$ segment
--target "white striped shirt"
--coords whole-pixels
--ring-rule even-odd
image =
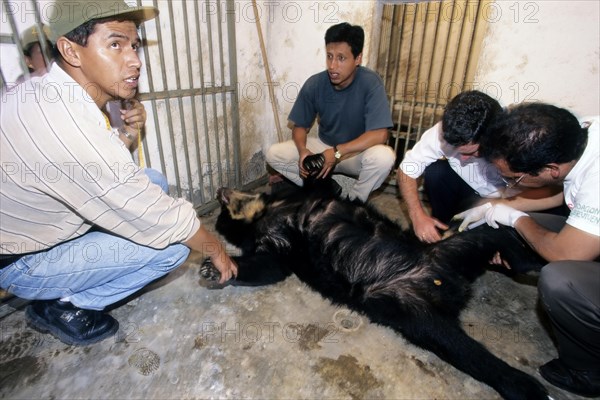
[[[47,75],[30,80],[2,94],[0,120],[0,254],[19,254],[42,250],[83,235],[94,225],[139,244],[159,249],[189,239],[201,226],[192,204],[182,199],[173,199],[152,182],[133,161],[130,153],[114,131],[108,130],[105,117],[83,88],[55,63]]]

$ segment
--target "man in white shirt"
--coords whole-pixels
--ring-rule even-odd
[[[448,230],[448,223],[453,215],[474,205],[483,198],[501,197],[505,186],[495,167],[480,157],[478,151],[480,138],[492,121],[502,113],[502,108],[496,100],[481,92],[473,90],[461,93],[453,98],[446,107],[442,120],[423,134],[413,148],[406,153],[397,171],[397,179],[401,194],[406,203],[415,234],[422,241],[431,243],[441,240],[440,230]],[[419,198],[417,179],[424,174],[424,186],[431,208],[431,216],[426,212]]]
[[[549,263],[541,269],[538,288],[542,305],[549,315],[558,345],[558,357],[540,367],[540,373],[547,381],[561,388],[583,396],[600,397],[600,261],[600,117],[584,118],[580,121],[567,110],[543,103],[530,103],[511,108],[502,123],[481,141],[482,155],[492,162],[510,184],[529,188],[558,186],[565,192],[545,199],[504,199],[484,204],[462,213],[457,217],[464,218],[461,228],[484,221],[495,228],[500,224],[514,227],[530,246]],[[561,204],[564,200],[571,212],[568,217],[524,212],[537,211]]]
[[[138,166],[133,163],[128,147],[137,136],[146,116],[140,103],[134,101],[133,109],[123,112],[124,129],[112,129],[104,110],[108,100],[132,100],[137,92],[141,63],[137,51],[141,43],[137,29],[140,23],[156,16],[159,11],[153,7],[129,7],[124,1],[56,0],[49,17],[55,62],[45,76],[33,78],[2,94],[2,112],[0,116],[0,287],[20,297],[35,300],[25,311],[30,323],[39,330],[49,332],[67,344],[86,345],[109,337],[118,330],[118,321],[102,311],[108,306],[130,295],[176,268],[185,261],[191,248],[210,256],[225,282],[237,273],[237,267],[227,254],[221,242],[202,226],[192,204],[182,199],[171,198]]]

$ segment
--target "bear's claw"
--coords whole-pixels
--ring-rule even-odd
[[[206,258],[200,267],[200,274],[203,279],[210,281],[214,281],[218,282],[221,278],[221,274],[218,270],[213,264],[210,258]]]

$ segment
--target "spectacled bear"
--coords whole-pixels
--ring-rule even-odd
[[[242,256],[233,257],[238,266],[238,277],[228,283],[234,285],[266,285],[281,281],[293,273],[302,281],[335,304],[344,305],[366,316],[373,322],[392,328],[414,344],[432,352],[461,371],[490,386],[507,399],[547,399],[547,391],[534,377],[512,367],[489,352],[484,346],[467,335],[460,325],[459,315],[470,297],[472,283],[481,273],[498,250],[509,263],[518,256],[522,265],[528,260],[533,266],[537,261],[533,256],[527,258],[524,244],[510,228],[494,229],[484,226],[452,236],[435,244],[423,244],[410,231],[402,229],[370,206],[329,196],[301,191],[285,197],[220,188],[217,197],[222,206],[215,228],[229,242],[242,250]],[[201,275],[208,280],[219,280],[218,272],[208,258],[201,267]]]

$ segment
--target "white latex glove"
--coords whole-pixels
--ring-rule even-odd
[[[486,211],[485,216],[485,220],[487,224],[494,228],[499,228],[499,224],[514,227],[515,223],[520,217],[527,216],[527,214],[523,212],[510,207],[503,204],[498,204]]]
[[[471,229],[481,225],[486,222],[485,219],[486,212],[492,207],[492,203],[485,203],[485,204],[466,210],[460,213],[453,216],[451,220],[463,220],[458,229],[459,233],[467,229]]]

